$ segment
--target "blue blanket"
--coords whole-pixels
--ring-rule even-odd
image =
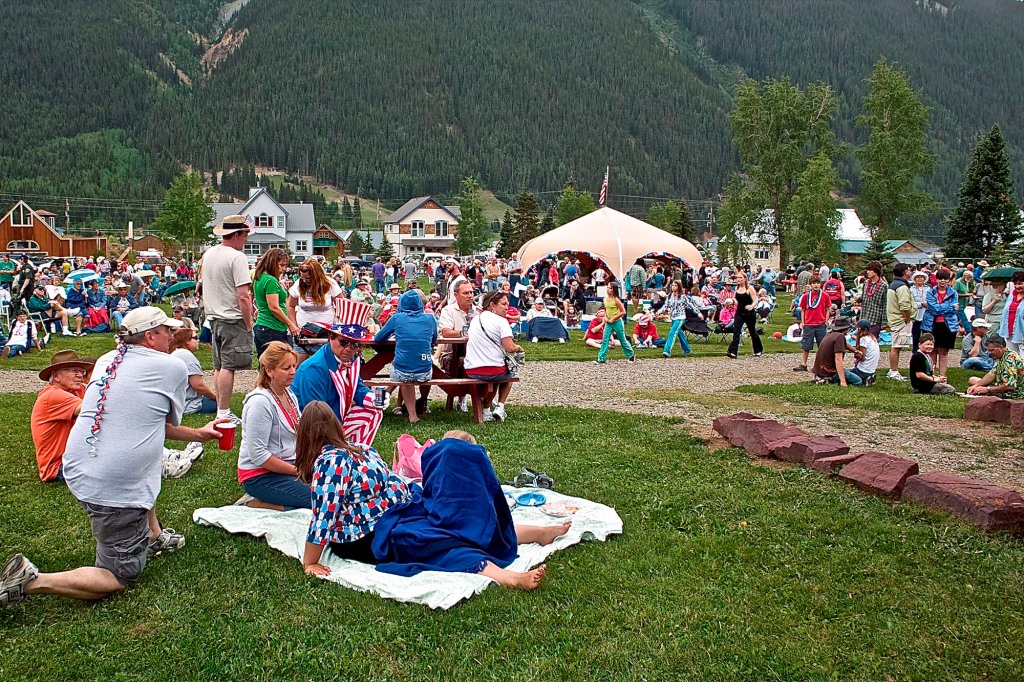
[[[511,513],[492,465],[483,447],[454,439],[444,439],[423,451],[421,461],[423,475],[422,488],[407,505],[391,509],[380,518],[374,529],[373,552],[378,561],[377,570],[390,574],[412,576],[426,570],[478,573],[488,560],[504,569],[517,557],[518,544]]]

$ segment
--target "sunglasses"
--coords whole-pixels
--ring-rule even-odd
[[[297,271],[301,274],[308,274],[312,271],[308,268],[301,268]]]
[[[352,347],[358,347],[362,344],[360,342],[338,338],[337,337],[336,342],[341,348]]]

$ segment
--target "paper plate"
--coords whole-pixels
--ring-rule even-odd
[[[540,511],[547,515],[558,518],[562,518],[569,517],[575,514],[580,508],[576,505],[572,505],[561,502],[550,502],[539,507]]]
[[[516,498],[518,505],[526,507],[538,507],[546,503],[546,498],[542,493],[534,492],[527,493],[523,493]]]

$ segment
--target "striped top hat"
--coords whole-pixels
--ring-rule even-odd
[[[371,312],[370,304],[349,299],[341,299],[336,302],[339,306],[338,315],[338,322],[335,324],[317,323],[329,332],[348,339],[363,342],[372,341],[373,336],[367,333],[366,322]]]

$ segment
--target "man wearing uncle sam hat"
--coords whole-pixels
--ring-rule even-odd
[[[383,417],[383,407],[375,406],[373,391],[366,386],[360,378],[361,346],[374,338],[366,331],[366,322],[372,309],[369,304],[349,299],[341,299],[338,323],[332,325],[320,324],[329,340],[318,352],[301,364],[296,372],[292,387],[302,408],[316,399],[329,404],[342,423],[344,435],[350,442],[372,445]]]

